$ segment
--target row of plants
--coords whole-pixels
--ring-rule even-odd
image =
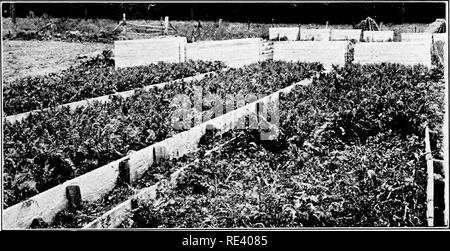
[[[176,94],[187,94],[192,100],[196,99],[196,88],[202,88],[203,97],[213,94],[223,95],[236,93],[260,95],[269,94],[293,83],[312,76],[323,68],[319,63],[292,63],[277,61],[267,61],[250,65],[243,68],[234,69],[190,83],[169,84],[162,89],[139,90],[135,95],[128,98],[114,97],[111,102],[105,103],[96,102],[89,106],[71,111],[67,108],[50,110],[31,115],[19,123],[4,123],[4,204],[5,208],[15,204],[65,181],[97,168],[126,155],[131,151],[135,151],[171,136],[187,128],[174,128],[172,122],[177,107],[172,101]],[[204,113],[211,108],[210,104],[206,104]],[[236,102],[233,107],[241,105]]]
[[[8,115],[12,115],[33,110],[46,108],[63,104],[115,93],[182,78],[206,72],[215,71],[225,67],[224,63],[217,61],[212,62],[202,61],[189,61],[181,63],[167,63],[161,62],[144,66],[115,69],[111,51],[104,51],[103,53],[79,64],[57,73],[52,73],[42,76],[30,76],[8,83],[3,91],[4,105],[4,112]]]
[[[167,185],[160,188],[158,200],[145,203],[141,201],[121,227],[201,227],[273,227],[388,226],[392,227],[407,226],[426,226],[426,172],[424,138],[424,129],[427,123],[436,130],[441,130],[443,115],[437,111],[443,108],[442,92],[437,91],[437,77],[421,66],[409,67],[398,65],[383,64],[366,66],[350,65],[343,68],[335,68],[330,74],[323,74],[309,86],[296,88],[290,94],[280,96],[280,123],[277,140],[265,141],[260,139],[260,131],[248,130],[233,132],[237,139],[218,150],[216,154],[197,156],[198,161],[191,164],[175,185]]]

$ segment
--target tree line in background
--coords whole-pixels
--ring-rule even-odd
[[[378,21],[393,23],[433,22],[437,18],[445,18],[445,12],[446,6],[444,2],[425,2],[363,3],[357,3],[152,3],[33,3],[3,3],[2,16],[26,17],[41,16],[79,18],[102,18],[120,20],[124,12],[129,19],[159,19],[167,15],[173,20],[214,20],[223,19],[231,21],[268,23],[272,22],[279,23],[323,23],[327,21],[337,24],[341,23],[354,24],[369,16]]]

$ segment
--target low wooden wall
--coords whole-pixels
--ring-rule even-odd
[[[279,39],[284,37],[288,38],[286,39],[292,41],[298,40],[299,36],[299,27],[276,27],[272,28],[269,28],[269,38],[270,40]]]
[[[360,41],[362,33],[362,30],[358,29],[332,29],[331,32],[331,40],[333,41],[337,41],[348,40],[346,41],[353,40]]]
[[[394,31],[364,31],[363,34],[363,41],[370,42],[384,42],[393,41],[394,37]]]
[[[206,41],[187,44],[186,49],[186,60],[204,60],[209,61],[216,60],[223,61],[228,67],[241,67],[245,65],[258,62],[261,58],[261,52],[263,40],[260,38],[249,38],[245,39],[238,39],[218,41]]]
[[[428,67],[431,67],[431,44],[424,42],[391,42],[387,43],[381,42],[376,42],[372,43],[359,43],[354,45],[354,63],[366,64],[381,63],[385,62],[390,63],[398,63],[408,65],[422,64]]]
[[[310,40],[317,41],[329,41],[331,36],[331,29],[305,29],[301,28],[300,31],[300,40],[305,40],[312,41]]]
[[[346,61],[347,46],[350,43],[346,41],[281,41],[279,42],[274,42],[274,60],[296,61],[305,62],[319,62],[323,64],[325,68],[330,67],[333,65],[344,65]]]
[[[115,41],[114,45],[115,67],[118,68],[145,65],[161,61],[173,63],[185,62],[185,50],[187,41],[185,37],[162,37],[162,38],[131,40]]]

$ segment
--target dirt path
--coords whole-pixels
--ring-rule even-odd
[[[79,61],[79,57],[85,55],[91,55],[106,49],[112,49],[113,45],[111,44],[89,43],[75,43],[55,41],[20,41],[2,40],[2,49],[3,63],[2,67],[3,81],[5,82],[26,76],[41,75],[52,72],[56,72],[69,67]]]

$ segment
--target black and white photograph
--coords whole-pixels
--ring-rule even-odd
[[[1,230],[167,230],[249,230],[410,229],[440,230],[449,228],[448,88],[448,1],[235,1],[171,1],[78,1],[1,1],[1,36],[2,116],[1,145],[2,201]],[[249,246],[264,246],[271,242],[262,233],[245,239],[209,240],[198,239],[186,233],[179,246],[212,246],[232,242]]]

